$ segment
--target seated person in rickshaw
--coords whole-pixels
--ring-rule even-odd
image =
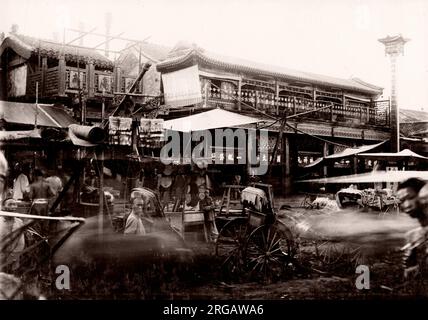
[[[142,219],[144,205],[144,201],[139,197],[137,197],[132,200],[132,209],[128,217],[127,217],[124,231],[124,235],[125,234],[146,235],[146,231],[143,224]]]
[[[199,193],[199,206],[200,210],[204,212],[204,221],[208,236],[208,241],[215,242],[219,234],[215,222],[215,206],[211,197],[210,196],[210,192],[207,188],[204,193]]]
[[[417,219],[421,226],[406,233],[407,243],[402,249],[404,253],[403,261],[405,270],[404,274],[406,278],[410,274],[419,272],[419,266],[418,261],[421,257],[418,255],[422,255],[422,259],[426,259],[428,255],[426,243],[428,239],[428,184],[421,180],[416,178],[410,178],[398,186],[397,195],[400,201],[400,207],[402,211],[406,213],[411,217]]]

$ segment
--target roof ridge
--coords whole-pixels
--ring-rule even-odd
[[[52,40],[45,39],[26,35],[21,34],[17,35],[18,39],[19,37],[30,38],[36,41],[40,41],[57,45],[70,47],[79,48],[83,49],[90,50],[99,54],[97,50],[93,48],[89,47],[76,45],[70,44],[64,44],[60,42]],[[21,39],[21,41],[26,41]]]
[[[194,46],[186,50],[179,56],[167,58],[159,64],[160,68],[170,66],[176,63],[180,63],[186,60],[190,55],[194,54],[198,55],[198,57],[215,63],[215,62],[226,65],[234,65],[242,68],[246,68],[258,72],[272,74],[283,77],[295,78],[296,80],[326,83],[330,85],[351,88],[358,91],[376,91],[379,95],[382,88],[362,81],[360,82],[347,78],[343,78],[292,69],[288,67],[273,65],[235,57],[217,53],[203,49],[198,46]],[[333,81],[346,82],[342,84],[333,82]],[[238,59],[237,62],[230,61]],[[320,79],[313,79],[315,78],[322,78]]]

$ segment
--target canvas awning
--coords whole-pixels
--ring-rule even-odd
[[[317,159],[313,162],[306,166],[304,167],[307,168],[313,167],[319,164],[325,160],[335,160],[351,156],[354,156],[374,149],[380,146],[386,142],[386,140],[379,143],[371,145],[366,145],[354,148],[347,148],[340,152],[320,158]]]
[[[402,182],[410,178],[418,178],[423,180],[428,181],[428,171],[373,171],[373,172],[358,174],[324,178],[303,180],[297,181],[299,183],[313,183],[328,184],[333,183],[342,184],[365,183],[392,182]]]
[[[220,109],[214,109],[212,110],[189,116],[166,121],[164,123],[163,129],[185,132],[205,130],[220,128],[227,128],[264,121],[260,119],[242,115],[232,112]]]
[[[165,100],[165,104],[171,107],[181,107],[196,104],[202,102],[202,96],[200,84],[198,66],[196,65],[191,67],[177,71],[162,74],[162,80]]]
[[[414,152],[408,149],[405,149],[401,151],[396,153],[362,153],[358,155],[358,156],[369,159],[376,160],[382,160],[397,161],[409,159],[417,159],[428,160],[428,157],[425,157]]]
[[[38,104],[38,108],[36,110],[36,104],[32,103],[25,103],[5,101],[0,101],[0,119],[4,119],[8,123],[31,125],[35,125],[36,115],[37,112],[37,125],[43,127],[66,128],[71,124],[76,123],[72,117],[62,108],[57,106],[42,104]]]

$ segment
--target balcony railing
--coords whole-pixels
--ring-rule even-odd
[[[254,113],[255,109],[271,115],[278,116],[285,114],[292,115],[308,112],[295,119],[301,119],[365,125],[384,126],[388,127],[390,123],[389,119],[390,111],[389,101],[380,101],[372,103],[366,103],[348,100],[344,104],[322,101],[316,101],[309,99],[293,96],[280,96],[276,97],[274,93],[249,90],[242,90],[240,96],[237,89],[229,90],[229,92],[221,91],[219,88],[211,87],[206,94],[206,96],[211,105],[216,106],[235,111],[241,111],[247,113]]]

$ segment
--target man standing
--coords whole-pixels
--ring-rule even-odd
[[[20,200],[24,198],[24,194],[28,192],[29,185],[29,181],[27,176],[24,173],[20,164],[16,162],[15,166],[15,170],[17,174],[17,175],[13,182],[13,199],[18,200]]]
[[[204,193],[200,193],[199,198],[200,196],[199,207],[201,211],[203,211],[204,215],[205,225],[207,231],[208,237],[210,242],[215,242],[218,236],[218,231],[216,227],[215,220],[215,212],[214,210],[215,206],[211,197],[210,198],[209,189],[206,189]]]
[[[44,180],[44,176],[42,170],[37,169],[34,171],[35,181],[30,186],[29,196],[32,201],[32,214],[40,215],[44,216],[48,215],[48,200],[53,194],[49,184]]]
[[[141,217],[143,213],[144,203],[144,201],[140,198],[138,197],[133,199],[132,208],[131,212],[127,218],[124,233],[125,234],[145,235],[146,233]]]

